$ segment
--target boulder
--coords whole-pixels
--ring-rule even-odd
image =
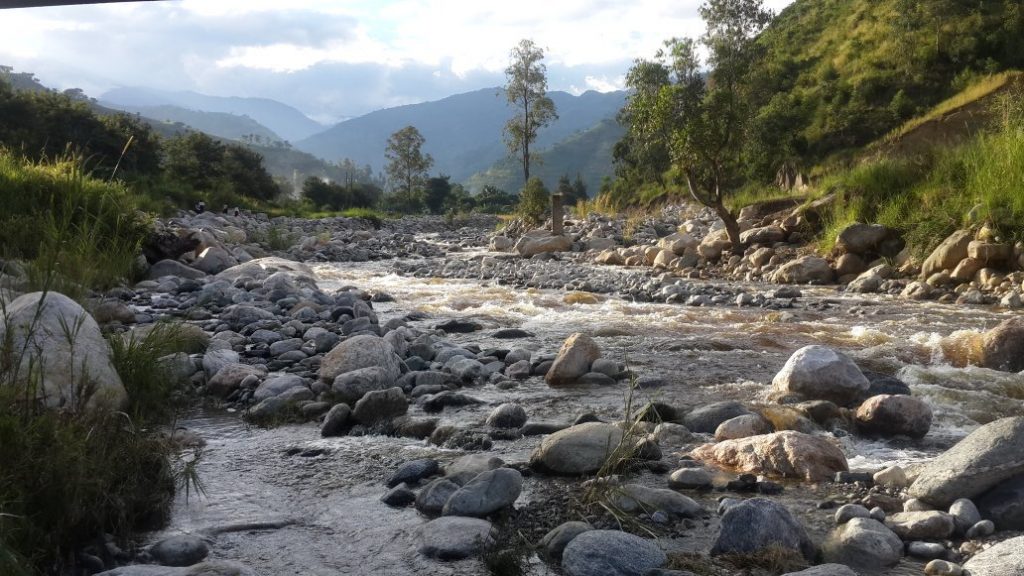
[[[846,227],[838,234],[835,246],[840,253],[850,253],[858,255],[877,254],[893,257],[903,248],[903,244],[898,242],[899,246],[887,246],[884,255],[880,249],[886,241],[899,240],[899,232],[880,224],[871,224],[855,223]]]
[[[579,333],[574,333],[564,342],[545,378],[548,384],[554,386],[571,383],[590,371],[591,364],[600,357],[601,351],[596,342],[589,336]]]
[[[278,257],[265,257],[252,260],[232,267],[217,274],[215,278],[233,283],[241,277],[251,278],[258,281],[264,281],[272,275],[283,271],[294,277],[315,278],[313,270],[306,264]]]
[[[207,274],[216,274],[238,264],[238,260],[229,252],[221,246],[209,246],[202,250],[197,258],[193,263],[193,267]]]
[[[182,567],[196,564],[204,560],[209,553],[209,545],[201,538],[194,535],[178,535],[161,540],[150,547],[149,552],[155,561],[161,565]]]
[[[883,524],[873,519],[860,517],[852,519],[848,522],[837,527],[830,533],[822,546],[823,557],[828,562],[833,562],[861,569],[878,571],[898,564],[903,556],[904,547],[900,537]]]
[[[430,521],[420,527],[419,534],[419,552],[425,556],[442,560],[456,560],[474,556],[493,541],[491,533],[492,529],[491,523],[481,519],[452,516],[446,516]]]
[[[691,236],[685,233],[674,233],[660,239],[657,244],[658,247],[671,252],[677,256],[682,256],[688,252],[695,252],[699,242]]]
[[[703,406],[692,411],[683,418],[684,425],[690,432],[713,434],[722,423],[735,417],[750,414],[749,410],[741,403],[736,401],[722,401]]]
[[[979,261],[986,267],[1008,263],[1012,260],[1014,253],[1013,245],[1002,243],[994,243],[978,240],[969,242],[967,250],[968,259],[969,258]]]
[[[377,336],[371,335],[357,335],[341,342],[326,354],[321,362],[319,374],[321,379],[326,382],[333,382],[337,376],[356,370],[367,368],[380,368],[383,372],[383,376],[391,382],[397,380],[401,374],[400,360],[389,343]]]
[[[793,431],[784,431],[771,434],[756,436],[700,446],[691,453],[693,457],[704,462],[740,472],[788,478],[800,478],[812,482],[832,479],[838,471],[848,471],[848,464],[841,450],[824,438]]]
[[[788,572],[782,576],[858,576],[857,573],[847,566],[840,564],[823,564],[796,572]]]
[[[432,459],[417,459],[402,464],[389,478],[386,482],[387,488],[393,488],[401,484],[414,485],[426,478],[434,475],[440,472],[439,462]]]
[[[1024,536],[1019,536],[999,543],[979,553],[965,563],[963,567],[971,576],[1018,576],[1024,573]]]
[[[565,548],[574,538],[585,532],[593,529],[589,524],[579,521],[570,521],[559,525],[548,532],[541,540],[538,545],[546,557],[552,560],[560,562]]]
[[[246,566],[234,562],[226,561],[212,560],[203,562],[187,567],[176,567],[145,565],[129,565],[98,573],[96,576],[255,576],[255,572]]]
[[[257,378],[261,377],[266,373],[260,368],[244,364],[235,363],[228,364],[219,369],[215,375],[207,381],[206,392],[211,395],[221,398],[225,398],[240,387],[243,381],[250,377]]]
[[[811,345],[802,348],[793,353],[781,370],[773,379],[773,389],[780,394],[794,394],[807,400],[827,400],[842,406],[853,406],[869,388],[870,383],[857,366],[849,357],[842,353],[823,346]]]
[[[531,257],[538,254],[569,251],[572,247],[572,239],[567,236],[561,235],[559,236],[533,237],[525,236],[518,241],[515,246],[515,250],[523,257]]]
[[[753,244],[762,244],[769,245],[786,240],[786,234],[784,230],[776,225],[754,228],[741,233],[740,239],[741,243],[745,246]]]
[[[652,488],[638,484],[628,484],[613,490],[610,500],[618,509],[628,513],[642,512],[648,514],[659,511],[674,519],[683,518],[694,518],[700,516],[703,512],[702,507],[692,499],[669,489]]]
[[[920,278],[925,279],[942,270],[952,270],[962,260],[968,256],[968,246],[973,239],[973,233],[968,230],[958,230],[945,239],[928,257],[922,265]]]
[[[945,508],[958,498],[974,498],[1006,480],[1024,474],[1024,417],[1011,417],[997,420],[979,428],[948,450],[924,466],[908,491],[909,495],[925,501],[934,506]]]
[[[353,405],[367,393],[372,391],[383,390],[394,386],[397,382],[390,378],[386,370],[378,367],[370,367],[356,370],[338,375],[333,382],[331,388],[339,400]]]
[[[423,514],[430,516],[441,514],[443,508],[452,495],[459,489],[459,485],[447,478],[437,478],[426,485],[416,496],[415,505],[416,509]]]
[[[596,257],[595,261],[600,264],[620,266],[625,264],[625,259],[619,251],[614,249],[605,249]]]
[[[34,395],[48,407],[75,410],[83,409],[120,410],[127,401],[127,393],[112,361],[111,350],[96,321],[78,304],[63,294],[52,292],[34,292],[20,296],[9,302],[0,318],[0,342],[10,345],[15,359],[20,359],[19,373],[26,376],[31,373],[39,380]]]
[[[728,508],[722,516],[720,529],[711,550],[711,555],[732,554],[751,554],[767,548],[778,547],[799,552],[804,558],[813,561],[818,552],[803,526],[786,507],[774,501],[763,498],[755,498],[743,501]]]
[[[681,468],[671,473],[668,483],[669,487],[675,490],[680,489],[710,489],[713,485],[713,477],[708,471],[702,468],[691,468]]]
[[[977,498],[976,503],[981,516],[994,522],[996,528],[1001,531],[1014,530],[1024,530],[1024,475],[1019,475],[997,485]]]
[[[491,238],[489,245],[489,249],[492,251],[503,252],[507,251],[513,247],[514,243],[512,240],[504,236],[499,235]]]
[[[1010,372],[1019,372],[1024,370],[1024,318],[1016,316],[1004,321],[985,333],[982,339],[980,365],[991,369]]]
[[[306,383],[304,379],[294,374],[281,373],[270,376],[259,385],[253,394],[253,400],[259,402],[268,398],[280,395],[294,388],[303,388],[307,387]]]
[[[531,466],[545,472],[566,475],[579,475],[592,473],[598,471],[622,441],[623,433],[620,428],[612,424],[596,422],[589,422],[568,428],[547,436],[531,456]]]
[[[275,315],[271,312],[258,307],[246,304],[231,305],[220,315],[219,319],[228,324],[231,330],[239,331],[251,324],[263,321],[272,321],[276,320]]]
[[[351,409],[347,404],[341,403],[335,405],[329,410],[324,418],[321,428],[321,437],[327,437],[340,436],[344,435],[351,426]]]
[[[175,260],[164,259],[157,262],[151,266],[147,272],[147,279],[154,280],[167,276],[186,279],[200,279],[205,277],[206,273],[202,271],[184,264]]]
[[[519,404],[509,403],[504,403],[495,408],[490,414],[487,419],[486,424],[494,428],[520,428],[525,424],[528,418],[526,411]]]
[[[781,284],[828,284],[834,282],[834,273],[827,260],[814,256],[803,256],[781,266],[772,276],[772,281]]]
[[[765,418],[758,414],[746,414],[729,419],[718,426],[715,431],[714,436],[716,441],[728,440],[760,435],[771,433],[774,429],[771,424]]]
[[[471,480],[480,474],[503,467],[505,463],[501,458],[485,453],[480,454],[468,454],[449,464],[445,469],[446,477],[454,482],[461,485]]]
[[[970,499],[962,498],[955,501],[949,508],[949,514],[953,517],[957,533],[962,534],[966,532],[983,519],[976,505]]]
[[[662,566],[667,560],[666,555],[654,541],[623,532],[610,530],[589,530],[578,535],[569,542],[562,555],[562,567],[567,576],[646,576],[649,572]]]
[[[950,538],[955,533],[955,521],[951,515],[940,511],[915,511],[911,512],[900,512],[888,515],[885,520],[885,524],[903,540],[925,540],[932,541]]]
[[[856,412],[856,420],[858,429],[867,434],[884,436],[903,435],[913,438],[923,438],[929,430],[932,422],[932,410],[924,401],[915,397],[903,395],[879,395],[870,398],[863,402]]]
[[[389,420],[406,413],[408,409],[408,401],[402,388],[394,387],[384,390],[378,390],[367,392],[354,406],[352,414],[356,421],[366,425],[370,425]]]
[[[456,516],[485,517],[497,511],[512,505],[521,493],[523,480],[519,471],[509,468],[498,468],[480,474],[460,488],[450,497],[444,506],[442,512],[446,516]]]

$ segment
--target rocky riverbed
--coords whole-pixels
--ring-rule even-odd
[[[857,294],[830,286],[783,286],[729,278],[726,268],[598,264],[583,242],[624,224],[595,218],[580,223],[568,250],[527,258],[490,251],[493,223],[481,220],[461,229],[439,219],[374,225],[344,220],[310,222],[213,216],[167,221],[147,282],[109,293],[91,312],[104,329],[131,338],[157,319],[183,322],[205,337],[204,349],[167,358],[188,390],[204,402],[181,420],[175,437],[203,448],[199,468],[206,494],[179,494],[169,527],[146,537],[133,564],[110,574],[489,574],[511,569],[534,574],[777,574],[832,561],[805,574],[957,574],[961,564],[977,576],[1020,573],[1020,450],[1024,437],[1024,376],[975,366],[979,359],[1012,358],[1019,329],[1006,309],[907,300],[895,294]],[[680,231],[681,210],[639,227],[630,239],[655,244]],[[290,242],[266,241],[289,233]]]

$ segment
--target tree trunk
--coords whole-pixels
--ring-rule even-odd
[[[745,252],[740,239],[741,232],[736,218],[723,204],[719,202],[712,207],[725,226],[731,245],[731,252],[737,255],[741,255]]]

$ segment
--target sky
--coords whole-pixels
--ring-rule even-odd
[[[33,72],[46,85],[60,89],[78,87],[94,98],[112,88],[130,86],[191,91],[220,96],[264,97],[282,101],[325,123],[383,108],[438,99],[453,94],[503,85],[511,47],[528,37],[545,50],[549,89],[576,93],[622,89],[625,74],[634,58],[652,56],[663,40],[675,36],[698,36],[704,28],[697,12],[701,0],[417,0],[182,0],[120,4],[0,10],[0,62],[22,72]],[[779,11],[792,0],[765,0],[766,6]]]

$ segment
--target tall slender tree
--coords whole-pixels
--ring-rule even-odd
[[[547,95],[546,67],[543,62],[544,52],[532,40],[524,39],[510,51],[511,62],[505,72],[507,80],[505,90],[509,104],[515,107],[516,115],[507,122],[504,131],[505,141],[511,155],[520,159],[525,183],[530,179],[530,146],[536,139],[538,130],[548,125],[558,118],[554,103]]]
[[[385,169],[392,189],[409,195],[422,186],[426,178],[427,172],[433,165],[433,159],[430,154],[424,154],[421,149],[426,140],[417,128],[410,125],[394,133],[389,137],[385,152],[387,162]]]

